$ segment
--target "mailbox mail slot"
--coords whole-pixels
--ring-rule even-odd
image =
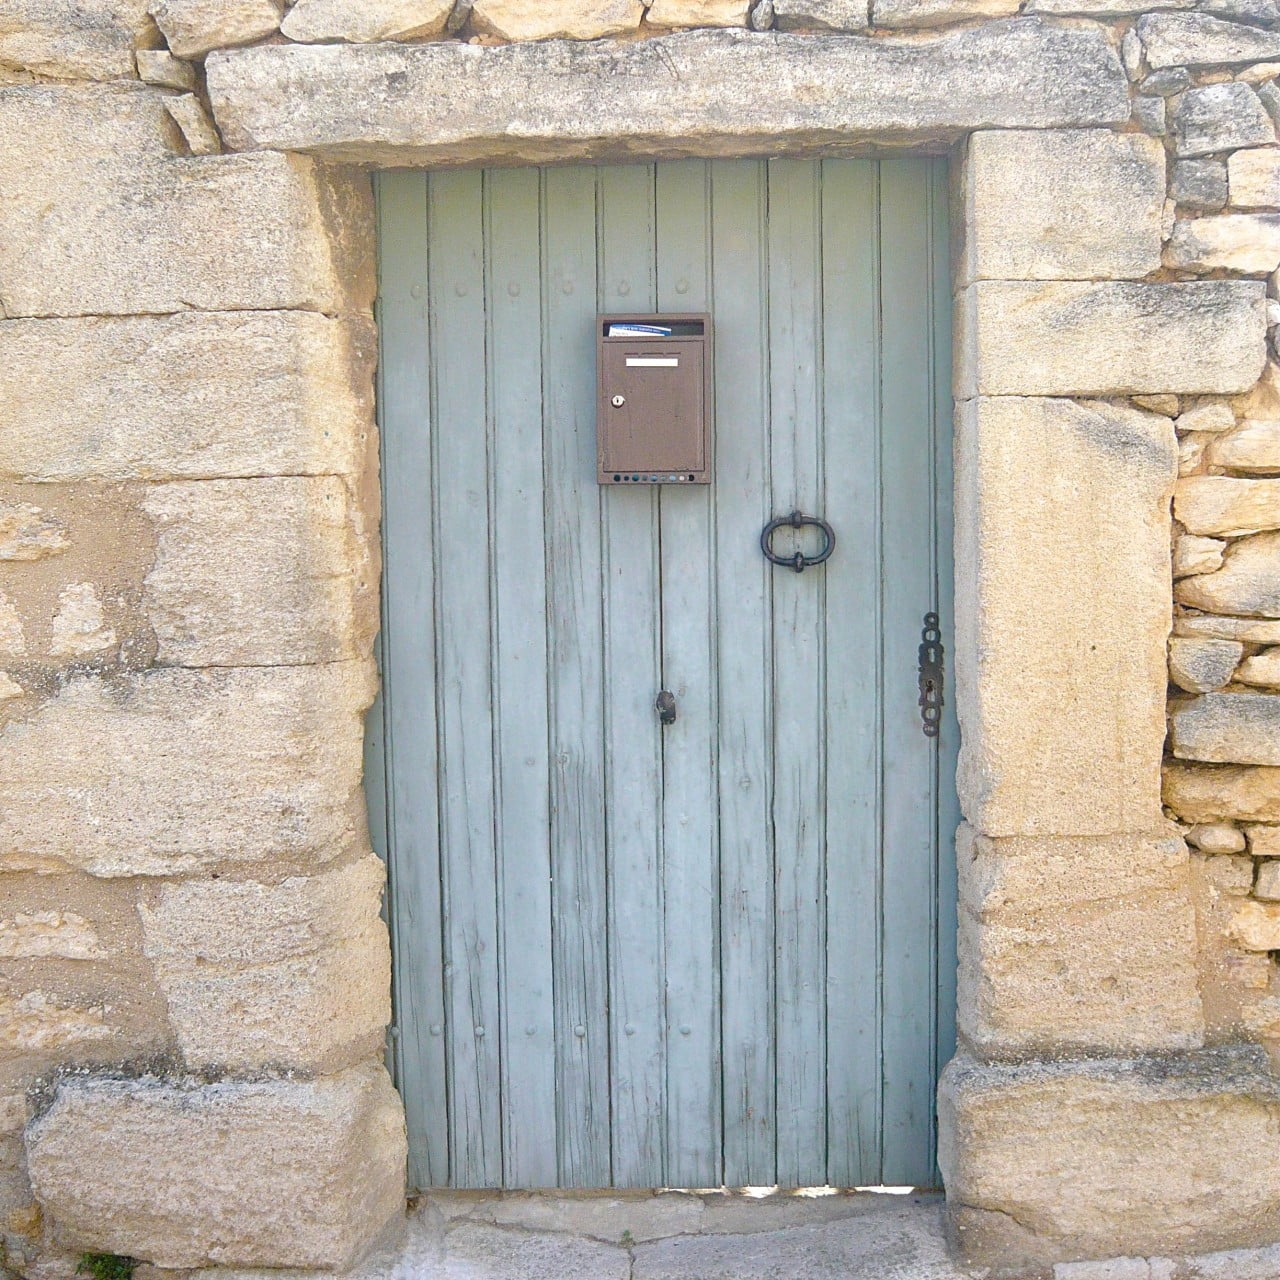
[[[597,319],[598,367],[598,482],[602,484],[709,483],[711,478],[711,318],[705,314],[600,315]],[[610,334],[619,326],[645,326],[670,332]]]

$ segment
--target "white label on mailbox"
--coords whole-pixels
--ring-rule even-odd
[[[680,360],[676,357],[626,357],[626,363],[627,367],[678,367]]]

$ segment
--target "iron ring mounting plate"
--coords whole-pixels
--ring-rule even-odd
[[[784,516],[774,518],[762,530],[760,541],[762,552],[771,563],[791,568],[798,573],[809,567],[823,563],[830,557],[835,547],[836,539],[834,531],[826,521],[818,517],[804,514],[796,510]],[[822,548],[814,556],[806,556],[798,551],[789,556],[778,555],[772,548],[772,537],[776,530],[785,527],[797,529],[807,525],[816,527],[821,530],[824,540]]]

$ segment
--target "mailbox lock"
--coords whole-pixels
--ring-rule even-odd
[[[613,407],[618,408],[622,407],[626,403],[624,395],[616,394],[611,399],[611,403]]]

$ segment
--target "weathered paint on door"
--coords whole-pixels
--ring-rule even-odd
[[[940,740],[921,733],[916,658],[926,612],[950,619],[949,315],[944,164],[914,159],[732,161],[382,175],[379,181],[386,576],[383,707],[371,752],[374,826],[390,860],[396,1011],[395,1064],[409,1117],[413,1183],[471,1187],[933,1184],[934,1086],[953,1043],[955,724],[948,710]],[[595,481],[595,313],[708,310],[715,318],[715,480],[710,487],[599,488]],[[795,507],[830,520],[839,542],[827,565],[798,574],[766,563],[758,542],[763,524]],[[679,719],[663,729],[653,706],[659,689],[676,694]]]

